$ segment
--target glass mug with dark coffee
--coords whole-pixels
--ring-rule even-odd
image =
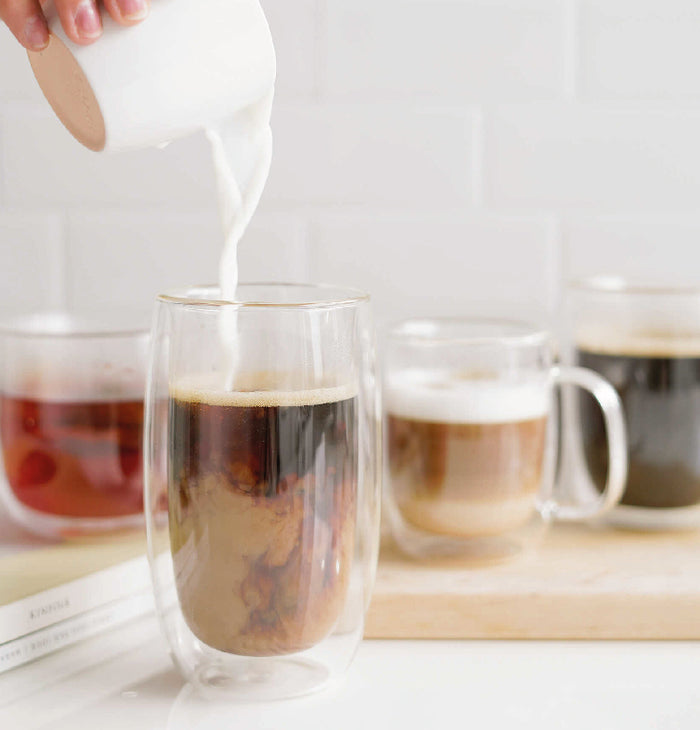
[[[597,277],[573,283],[569,291],[573,354],[575,361],[600,373],[614,385],[622,399],[629,437],[629,476],[621,503],[609,517],[620,526],[655,529],[700,528],[700,288],[637,284],[615,277]],[[608,464],[599,414],[585,398],[577,404],[581,429],[582,457],[595,490],[599,490]]]
[[[160,618],[180,668],[188,679],[204,690],[218,689],[243,700],[293,696],[318,688],[345,671],[361,638],[378,551],[377,404],[374,385],[373,340],[367,296],[357,292],[323,287],[287,285],[240,285],[237,302],[221,301],[216,289],[196,289],[159,299],[154,352],[148,396],[146,482],[149,547]]]
[[[143,524],[142,446],[146,365],[149,337],[146,329],[131,329],[112,314],[80,318],[56,313],[28,317],[0,330],[2,357],[0,364],[0,441],[3,471],[0,492],[12,517],[26,528],[42,536],[55,537],[116,531]]]
[[[394,538],[402,550],[417,557],[457,555],[478,560],[503,559],[533,546],[551,519],[584,520],[604,513],[617,503],[624,488],[626,472],[626,441],[620,402],[613,388],[601,377],[586,369],[554,367],[549,333],[524,323],[482,319],[417,319],[402,322],[389,331],[384,344],[385,509]],[[588,390],[599,403],[607,430],[611,465],[603,494],[581,505],[562,502],[554,483],[558,440],[557,410],[553,407],[555,387],[568,382]]]

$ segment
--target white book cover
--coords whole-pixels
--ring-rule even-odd
[[[72,618],[60,622],[0,645],[0,673],[10,670],[82,640],[93,637],[106,630],[116,627],[141,616],[152,610],[154,606],[152,594],[150,590],[93,609]]]
[[[150,575],[145,552],[145,535],[140,531],[105,537],[71,539],[52,545],[37,543],[23,533],[0,531],[0,648],[9,642],[94,610],[150,590]]]

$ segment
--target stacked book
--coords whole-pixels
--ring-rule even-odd
[[[148,565],[145,555],[145,538],[142,533],[94,539],[76,539],[52,546],[38,547],[32,544],[12,545],[4,540],[0,554],[0,673],[140,616],[154,609]]]

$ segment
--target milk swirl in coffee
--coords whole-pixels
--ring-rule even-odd
[[[538,379],[512,382],[472,373],[433,373],[422,371],[407,371],[391,376],[386,386],[388,469],[396,505],[406,522],[429,532],[460,537],[479,537],[497,535],[525,524],[535,513],[537,495],[542,483],[549,398],[546,384]]]
[[[340,617],[347,592],[353,557],[357,487],[357,456],[356,395],[350,387],[332,387],[298,391],[250,390],[236,382],[234,392],[225,392],[205,380],[190,380],[171,390],[169,448],[170,476],[169,503],[171,541],[178,594],[185,620],[195,635],[209,646],[225,652],[251,656],[288,654],[309,648],[328,636]],[[246,386],[264,386],[269,377],[262,373],[253,375]]]

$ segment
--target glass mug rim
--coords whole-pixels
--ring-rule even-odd
[[[284,310],[322,310],[356,306],[370,301],[370,295],[363,290],[329,284],[319,284],[284,282],[242,282],[238,288],[239,299],[234,300],[222,299],[220,287],[213,285],[204,285],[170,290],[158,295],[157,300],[163,304],[195,309],[210,308],[259,309]],[[279,293],[277,297],[262,294],[263,290]],[[247,291],[251,291],[250,297],[243,294]],[[256,297],[255,292],[260,292]]]
[[[658,280],[629,278],[615,275],[596,275],[587,277],[577,278],[570,281],[567,287],[574,292],[615,295],[622,294],[659,296],[681,296],[700,295],[700,285],[685,283],[679,283],[675,284]]]
[[[550,344],[552,340],[551,333],[543,327],[523,320],[492,317],[422,317],[401,320],[390,325],[387,331],[387,338],[393,341],[402,341],[425,347],[459,345],[501,347],[540,347]]]

